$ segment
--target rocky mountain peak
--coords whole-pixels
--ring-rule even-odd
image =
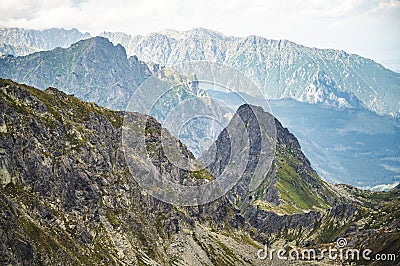
[[[128,60],[126,53],[125,48],[120,45],[114,45],[107,39],[103,37],[94,37],[76,43],[67,48],[58,48],[51,51],[39,52],[38,53],[18,58],[9,57],[2,60],[0,66],[2,77],[15,79],[21,82],[45,89],[49,87],[55,87],[60,88],[67,93],[73,94],[82,99],[118,109],[124,109],[127,100],[140,83],[152,74],[151,70],[148,65],[134,58]],[[28,67],[32,67],[33,71],[21,76],[20,75]]]
[[[125,49],[122,45],[118,44],[115,45],[106,38],[104,37],[97,36],[84,40],[82,40],[78,42],[71,45],[72,50],[73,49],[86,49],[87,52],[102,53],[102,56],[109,57],[110,55],[110,51],[112,51],[111,54],[115,56],[118,56],[118,60],[119,59],[127,58],[126,50]]]

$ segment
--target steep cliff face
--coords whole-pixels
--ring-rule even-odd
[[[310,82],[297,99],[298,101],[303,102],[315,104],[319,104],[328,107],[333,107],[338,109],[347,108],[362,108],[363,104],[353,93],[345,92],[338,90],[337,86],[333,79],[328,76],[325,72],[321,71],[317,71],[314,76],[310,77]]]
[[[253,203],[264,209],[279,210],[284,214],[302,213],[306,211],[326,209],[342,201],[335,191],[330,185],[323,181],[311,167],[310,163],[302,151],[299,143],[295,136],[282,126],[280,122],[260,107],[248,105],[243,105],[238,109],[237,114],[241,119],[245,125],[250,138],[249,159],[244,175],[251,175],[260,158],[267,155],[261,153],[261,145],[268,145],[268,143],[262,141],[263,136],[266,141],[268,138],[267,133],[271,136],[275,136],[274,131],[276,131],[275,150],[273,161],[271,167],[268,171],[263,173],[265,177],[259,187],[253,191],[246,191],[245,194],[241,194],[240,184],[230,192],[230,196],[231,200],[246,209],[248,205]],[[229,151],[226,147],[230,145],[229,134],[226,132],[235,132],[237,129],[235,124],[230,123],[226,129],[221,133],[216,142],[217,153],[219,156],[214,163],[209,166],[210,172],[217,176],[220,169],[223,169],[230,156]],[[273,123],[275,128],[264,128],[264,124]]]
[[[127,168],[121,146],[121,130],[123,113],[110,111],[91,103],[86,103],[52,88],[42,91],[6,80],[0,80],[1,129],[0,154],[1,178],[0,199],[1,203],[0,218],[0,264],[26,265],[39,264],[55,265],[144,264],[164,264],[182,263],[188,265],[257,264],[256,253],[260,245],[249,237],[250,227],[234,207],[224,198],[207,205],[187,208],[174,206],[156,200],[139,187]],[[160,166],[160,171],[167,171],[174,176],[177,183],[185,179],[193,183],[205,181],[195,173],[178,169],[169,163],[161,151],[153,153],[152,162]],[[148,142],[158,149],[160,125],[152,118],[132,112],[132,119],[149,119]],[[182,156],[194,156],[184,149]]]

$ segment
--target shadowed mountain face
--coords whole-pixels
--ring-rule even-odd
[[[155,64],[149,64],[139,61],[136,56],[127,57],[125,50],[121,45],[114,45],[105,38],[101,37],[95,37],[75,43],[68,48],[57,48],[53,50],[40,52],[21,57],[10,56],[0,59],[0,77],[8,78],[43,89],[50,87],[56,87],[62,89],[65,93],[72,94],[83,100],[97,103],[102,106],[117,110],[125,110],[132,95],[139,85],[152,75],[156,75],[165,81],[175,85],[183,83],[189,77],[182,77],[170,70]],[[183,92],[175,94],[176,98],[185,98],[184,92],[195,90],[198,88],[187,87]]]
[[[138,85],[151,75],[151,71],[147,65],[139,61],[135,57],[127,58],[124,48],[119,45],[115,46],[106,39],[98,37],[79,42],[66,49],[58,48],[52,51],[35,53],[24,57],[8,57],[2,60],[0,70],[2,77],[11,78],[23,83],[29,84],[42,89],[50,87],[55,87],[62,88],[64,92],[74,94],[78,97],[85,100],[95,102],[103,106],[112,107],[115,109],[124,109],[126,101]]]
[[[124,113],[108,110],[91,103],[86,103],[53,88],[42,91],[7,80],[0,80],[0,105],[2,112],[0,118],[0,199],[1,203],[0,216],[0,264],[25,265],[87,265],[134,264],[172,265],[178,263],[186,265],[266,265],[257,258],[257,250],[266,242],[272,243],[277,240],[294,241],[299,247],[332,242],[337,236],[344,236],[377,252],[399,252],[399,191],[375,193],[362,191],[348,186],[332,186],[322,181],[312,169],[296,138],[276,120],[277,144],[274,162],[258,189],[242,194],[240,183],[228,195],[209,204],[192,207],[173,206],[155,199],[139,186],[127,167],[121,144],[121,133]],[[160,125],[153,118],[132,112],[130,116],[133,121],[147,120],[147,128],[137,128],[145,133],[148,152],[152,162],[160,172],[168,173],[176,183],[199,184],[213,179],[209,174],[179,169],[166,158],[160,143]],[[251,108],[245,105],[238,110],[237,115],[244,119],[250,132],[256,132],[252,139],[257,140],[257,125],[254,115],[266,120],[272,117],[258,107]],[[227,143],[222,132],[215,145],[224,157]],[[250,150],[259,151],[259,141],[251,141]],[[190,152],[182,148],[180,156],[194,158]],[[250,159],[248,171],[252,169]]]

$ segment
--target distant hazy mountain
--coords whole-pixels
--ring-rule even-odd
[[[34,52],[54,49],[57,47],[67,47],[76,42],[90,37],[90,33],[82,33],[75,29],[68,30],[55,28],[44,30],[36,30],[16,28],[0,28],[0,53],[5,55],[9,54],[14,55],[26,55]]]
[[[359,187],[377,190],[387,190],[400,181],[399,155],[400,151],[400,126],[391,119],[380,116],[368,110],[362,109],[354,109],[335,110],[323,108],[307,103],[301,103],[291,100],[269,101],[274,113],[299,139],[305,153],[311,161],[313,166],[321,176],[332,182],[347,183]]]
[[[220,33],[201,28],[197,28],[187,31],[179,31],[167,30],[142,36],[133,36],[118,32],[105,32],[101,34],[115,44],[120,44],[124,46],[129,56],[136,55],[140,60],[165,65],[171,65],[190,60],[207,60],[223,63],[237,68],[254,80],[269,99],[291,98],[300,101],[334,107],[357,107],[361,105],[379,114],[396,116],[400,115],[400,74],[387,69],[372,60],[338,50],[310,48],[285,40],[270,40],[259,36],[239,37],[226,36]],[[87,33],[83,34],[76,30],[52,29],[42,31],[11,28],[13,29],[0,29],[0,54],[26,55],[33,52],[52,49],[56,47],[67,47],[74,42],[90,37]]]
[[[50,87],[56,87],[62,89],[65,93],[73,94],[84,100],[97,103],[103,106],[116,110],[124,110],[133,93],[139,85],[153,74],[158,75],[167,82],[182,83],[182,79],[187,78],[156,64],[141,62],[135,55],[128,58],[124,48],[120,45],[114,45],[107,39],[103,37],[93,37],[73,44],[67,48],[56,48],[50,51],[43,51],[20,57],[8,56],[0,58],[0,77],[11,79],[43,89]],[[190,95],[182,95],[186,90],[177,89],[172,96],[186,97]],[[193,88],[188,88],[189,93]]]
[[[256,36],[251,36],[242,38],[225,36],[220,33],[201,28],[181,32],[169,30],[144,36],[131,36],[121,33],[109,33],[105,32],[101,35],[109,38],[114,44],[119,43],[126,47],[128,54],[137,55],[139,59],[164,65],[173,65],[183,61],[194,60],[207,60],[223,63],[237,68],[254,80],[262,89],[266,96],[271,99],[291,98],[303,102],[340,107],[358,107],[360,103],[369,109],[380,114],[399,115],[400,111],[400,74],[389,70],[372,60],[338,50],[310,48],[285,40],[271,40]]]
[[[120,45],[115,46],[105,38],[99,37],[89,39],[81,41],[68,48],[57,48],[51,51],[40,52],[21,57],[15,57],[9,56],[0,60],[0,69],[1,77],[13,79],[19,82],[28,84],[43,89],[50,87],[57,87],[62,89],[67,93],[74,94],[78,97],[87,101],[95,102],[101,105],[117,109],[123,109],[127,101],[134,90],[141,83],[152,74],[148,65],[139,61],[135,56],[128,59],[124,48]]]

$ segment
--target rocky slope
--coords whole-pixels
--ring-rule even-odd
[[[227,197],[208,204],[195,207],[178,207],[156,200],[139,187],[127,168],[121,145],[121,130],[123,113],[104,109],[92,103],[86,103],[53,88],[42,91],[7,80],[0,80],[0,104],[2,112],[0,118],[0,176],[1,180],[0,195],[0,260],[1,264],[26,265],[92,265],[128,264],[143,265],[220,265],[265,264],[255,256],[262,243],[287,243],[301,247],[333,242],[338,235],[351,238],[376,252],[399,252],[399,191],[380,193],[365,192],[349,186],[333,186],[323,182],[312,169],[295,137],[277,121],[277,152],[271,170],[267,173],[261,186],[254,191],[240,194],[240,188],[234,188]],[[201,183],[212,177],[205,173],[200,174],[180,169],[169,163],[160,144],[160,125],[152,118],[132,112],[131,119],[140,121],[147,119],[146,137],[152,161],[159,169],[173,177],[175,182]],[[257,132],[254,117],[247,106],[242,106],[236,114],[247,119],[249,132]],[[215,145],[224,154],[223,133]],[[251,150],[258,150],[257,134],[254,134]],[[183,147],[181,156],[194,159],[192,154]],[[257,115],[269,117],[261,108],[255,108]],[[250,159],[248,171],[252,170]]]
[[[256,251],[260,244],[250,238],[250,228],[234,207],[225,198],[208,205],[188,208],[173,206],[154,199],[139,187],[127,168],[121,146],[121,129],[123,113],[110,111],[91,103],[86,103],[52,88],[42,91],[2,79],[0,85],[1,125],[1,178],[0,199],[1,203],[0,218],[0,264],[5,265],[117,265],[166,265],[170,264],[197,265],[205,264],[216,265],[257,264]],[[169,163],[162,153],[155,153],[152,161],[165,171],[171,173],[178,183],[185,179],[194,182],[203,182],[197,174],[179,169]],[[158,147],[160,125],[151,118],[148,131],[151,144]],[[150,118],[139,114],[132,114],[132,119],[142,120]],[[187,150],[181,156],[192,156]]]
[[[396,207],[400,200],[400,194],[397,189],[390,192],[366,192],[347,185],[331,185],[322,180],[312,168],[309,161],[303,153],[297,139],[275,119],[277,138],[275,157],[270,170],[266,173],[261,184],[257,189],[248,191],[244,190],[243,182],[239,182],[228,194],[228,199],[241,209],[242,213],[252,226],[258,229],[264,240],[271,244],[282,239],[288,244],[304,248],[312,246],[317,249],[323,243],[331,243],[339,237],[346,238],[353,247],[364,248],[368,247],[376,253],[396,253],[397,259],[400,254],[400,233],[398,226],[400,219],[400,208]],[[260,141],[256,141],[264,131],[259,124],[260,118],[271,116],[259,107],[243,105],[236,112],[247,126],[248,132],[258,132],[253,135],[249,151],[259,150]],[[209,167],[210,172],[217,175],[229,155],[226,151],[226,145],[229,141],[226,133],[222,132],[216,142],[216,149],[219,156]],[[247,165],[246,171],[250,171],[259,158],[254,152]],[[228,132],[234,130],[230,123],[227,128]]]

